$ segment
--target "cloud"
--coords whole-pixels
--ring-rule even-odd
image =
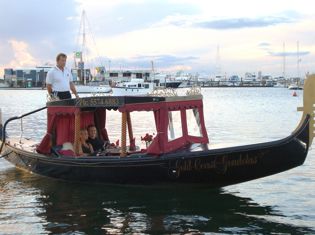
[[[192,0],[104,0],[63,0],[61,4],[57,4],[55,0],[8,0],[0,0],[0,66],[36,64],[54,63],[55,55],[59,52],[69,53],[69,66],[72,61],[71,53],[76,49],[76,38],[78,34],[82,9],[86,10],[90,26],[96,43],[92,42],[88,47],[91,60],[95,60],[100,56],[106,60],[111,59],[112,65],[119,68],[120,63],[124,68],[133,67],[151,68],[150,61],[154,60],[156,68],[174,69],[183,68],[198,70],[211,70],[215,62],[217,44],[221,45],[221,51],[222,65],[225,71],[233,73],[244,72],[250,68],[254,70],[268,70],[276,73],[281,70],[276,61],[281,61],[281,41],[294,45],[298,39],[301,43],[301,56],[311,54],[305,58],[301,64],[301,70],[313,70],[314,52],[314,24],[315,16],[312,11],[311,1],[290,0],[286,4],[273,0],[259,1],[243,0],[237,1],[223,0],[215,3],[205,0],[196,1]],[[294,48],[287,47],[288,67],[291,59],[295,67]],[[241,34],[238,29],[244,29]]]
[[[14,40],[13,39],[8,41],[9,46],[8,51],[10,52],[10,56],[6,58],[10,60],[10,61],[4,64],[0,64],[0,77],[4,76],[3,75],[3,69],[5,68],[26,67],[31,67],[38,64],[38,60],[32,56],[32,55],[29,50],[30,50],[29,46],[26,42]]]
[[[125,69],[131,68],[136,69],[134,68],[141,69],[151,69],[151,61],[153,61],[154,65],[157,70],[163,69],[169,70],[179,68],[187,68],[191,69],[191,64],[200,58],[193,56],[177,56],[165,54],[161,55],[140,55],[128,58],[119,58],[111,59],[106,57],[98,58],[97,61],[102,61],[108,69],[108,65],[109,59],[111,63],[111,68],[127,68]],[[95,63],[96,61],[92,61],[90,62]]]
[[[8,1],[0,1],[0,34],[1,32],[0,44],[5,45],[5,47],[10,48],[15,47],[14,41],[27,43],[29,53],[35,58],[39,58],[45,61],[55,57],[55,54],[61,51],[72,51],[75,46],[75,36],[78,30],[78,24],[75,19],[77,13],[74,0],[64,0],[61,5],[52,0],[40,1],[42,0],[29,0],[25,1],[13,0]],[[2,63],[8,64],[12,58],[8,57],[7,59],[1,59]]]
[[[129,0],[123,1],[119,1],[115,4],[107,3],[107,1],[101,2],[97,1],[98,9],[95,9],[96,2],[92,1],[91,3],[80,0],[82,7],[86,10],[93,33],[97,36],[106,36],[110,37],[127,32],[143,29],[150,27],[164,18],[170,15],[178,14],[179,13],[189,15],[198,14],[198,9],[196,5],[190,4],[184,4],[162,1],[158,0],[142,1]]]
[[[290,23],[295,22],[295,20],[290,18],[282,17],[263,17],[259,18],[242,18],[224,19],[200,22],[195,24],[195,26],[204,28],[222,30],[230,29],[251,28],[264,27],[271,26],[284,23]]]
[[[209,29],[220,30],[238,29],[245,28],[258,28],[272,26],[280,24],[290,23],[297,22],[302,16],[298,13],[294,11],[286,11],[270,16],[260,16],[249,18],[251,17],[241,17],[227,18],[211,17],[207,16],[199,17],[195,15],[185,15],[181,14],[173,15],[169,15],[158,24],[163,25],[170,24],[179,27],[193,27]]]
[[[262,50],[266,51],[268,55],[275,57],[284,57],[282,56],[291,57],[296,57],[297,55],[297,51],[274,51],[271,44],[267,42],[263,42],[259,44],[258,43],[258,47]],[[308,51],[299,51],[299,56],[303,56],[308,55],[312,52]]]
[[[37,60],[31,55],[29,51],[29,47],[27,43],[23,41],[11,40],[10,39],[9,43],[11,46],[13,51],[14,59],[10,62],[10,66],[13,67],[19,66],[17,67],[31,66],[35,65],[37,62]]]
[[[271,44],[267,42],[262,42],[257,45],[262,48],[269,47]]]
[[[268,52],[270,56],[281,57],[285,56],[288,57],[295,57],[297,56],[297,52],[291,52],[293,51],[287,52],[274,52],[270,51]],[[305,56],[310,54],[310,51],[300,51],[299,54],[299,56]]]
[[[57,39],[62,40],[65,34],[68,35],[69,31],[77,32],[76,23],[68,19],[70,19],[77,14],[74,0],[67,0],[63,1],[62,5],[58,4],[53,0],[47,0],[44,2],[40,0],[29,0],[25,1],[13,0],[8,1],[0,1],[0,7],[1,11],[0,18],[0,30],[2,38],[15,38],[18,40],[22,39],[27,40],[36,40],[44,38]]]
[[[149,61],[153,61],[158,64],[162,66],[172,66],[182,64],[189,63],[193,61],[198,59],[198,57],[192,56],[185,56],[179,57],[181,56],[167,55],[150,55],[148,56],[139,56],[131,58],[133,61],[137,62],[141,62],[141,61],[145,63]]]

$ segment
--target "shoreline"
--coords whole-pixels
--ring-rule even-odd
[[[0,87],[0,90],[46,90],[46,88],[37,87],[29,88],[21,88],[7,87]]]
[[[277,89],[282,88],[289,89],[286,87],[281,87],[263,86],[200,86],[200,88],[233,88],[273,88]],[[46,90],[46,88],[37,87],[27,88],[23,88],[5,87],[0,87],[0,90]],[[188,89],[192,87],[180,87],[178,88],[174,88],[175,90],[178,89]]]

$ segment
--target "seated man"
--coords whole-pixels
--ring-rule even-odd
[[[104,141],[97,137],[97,130],[95,125],[90,125],[87,127],[88,133],[88,138],[87,143],[90,143],[92,146],[94,151],[101,151],[105,150],[104,145]]]

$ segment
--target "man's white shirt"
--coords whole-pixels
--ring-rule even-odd
[[[47,74],[46,79],[46,84],[51,84],[52,86],[52,90],[55,91],[60,92],[69,91],[70,89],[70,82],[74,81],[73,80],[72,74],[70,70],[66,67],[65,67],[63,71],[61,70],[56,66],[50,70]]]

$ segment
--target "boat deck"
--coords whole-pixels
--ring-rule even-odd
[[[8,143],[13,146],[22,150],[29,152],[36,153],[36,148],[39,143],[31,139],[25,138],[19,139],[21,138],[8,138]]]
[[[39,144],[39,142],[31,139],[25,138],[19,139],[21,138],[9,138],[7,142],[12,146],[23,151],[25,151],[31,153],[37,153],[36,148]],[[203,151],[207,149],[208,151],[210,148],[210,144],[193,144],[190,146],[173,152],[173,153],[182,152],[194,152]],[[120,148],[115,148],[111,149],[106,149],[105,151],[98,154],[94,156],[85,156],[85,158],[93,157],[100,157],[98,158],[104,157],[109,158],[113,157],[116,158],[120,158]],[[134,151],[128,151],[128,145],[127,147],[127,151],[128,153],[126,157],[131,157],[131,158],[136,156],[138,158],[142,156],[148,157],[149,155],[146,154],[146,152],[142,151],[138,148]],[[223,147],[225,146],[221,144],[219,145],[215,145],[211,146],[211,149],[218,149]],[[78,157],[73,157],[76,158],[84,158],[83,156],[76,156]],[[61,156],[59,157],[67,157],[65,156],[59,155]]]

